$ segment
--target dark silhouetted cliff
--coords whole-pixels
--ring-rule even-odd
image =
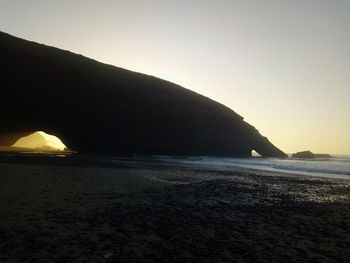
[[[128,154],[132,153],[145,154],[250,156],[253,149],[264,156],[275,157],[286,157],[284,153],[274,146],[253,127],[244,121],[242,117],[230,109],[210,99],[175,84],[157,78],[101,63],[73,53],[20,39],[0,32],[0,68],[1,72],[0,135],[5,134],[0,142],[9,145],[19,138],[13,134],[21,135],[40,130],[56,135],[70,148],[79,152],[106,154]]]

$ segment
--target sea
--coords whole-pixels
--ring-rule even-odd
[[[260,157],[242,158],[212,157],[205,156],[191,157],[155,156],[155,158],[177,164],[182,165],[217,168],[220,169],[244,168],[262,171],[283,173],[307,176],[341,179],[345,179],[350,180],[350,155],[336,155],[331,158],[301,159],[293,158],[264,158]]]
[[[48,163],[57,162],[57,164],[75,164],[77,163],[82,164],[97,163],[103,165],[113,165],[121,161],[134,162],[138,163],[159,161],[165,164],[184,166],[208,168],[220,170],[231,170],[238,168],[250,169],[259,171],[274,172],[298,175],[350,180],[350,155],[334,155],[330,158],[301,159],[295,158],[266,158],[254,156],[249,158],[216,157],[208,156],[172,156],[158,155],[130,157],[123,158],[115,156],[89,156],[73,153],[63,154],[39,152],[38,153],[28,152],[20,153],[2,153],[0,156],[0,161],[6,159],[14,162],[15,160],[19,163],[32,163],[30,162]],[[70,157],[64,161],[60,161],[61,157]]]

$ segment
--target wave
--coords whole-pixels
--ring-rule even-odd
[[[350,159],[348,156],[344,156],[332,158],[314,159],[307,160],[303,159],[292,159],[264,158],[255,157],[249,158],[236,158],[214,157],[208,157],[204,156],[196,157],[191,156],[183,157],[158,156],[157,158],[160,158],[164,160],[191,165],[219,167],[224,167],[228,168],[233,167],[239,167],[259,170],[277,172],[305,175],[333,178],[350,179]]]

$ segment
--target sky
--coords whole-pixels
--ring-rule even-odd
[[[63,0],[57,1],[21,0],[0,0],[0,30],[19,37],[78,53],[102,62],[159,77],[174,82],[226,105],[242,116],[278,147],[289,154],[303,150],[310,150],[316,153],[350,154],[350,1],[346,0],[194,0],[135,0],[115,1]]]

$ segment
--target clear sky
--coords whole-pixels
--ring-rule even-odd
[[[337,153],[350,154],[350,1],[346,0],[216,0],[136,0],[114,1],[62,0],[58,1],[34,0],[0,0],[0,30],[27,39],[79,53],[100,61],[162,78],[176,83],[223,103],[241,115],[276,145],[286,152],[290,153],[302,150],[309,150],[319,153]]]

